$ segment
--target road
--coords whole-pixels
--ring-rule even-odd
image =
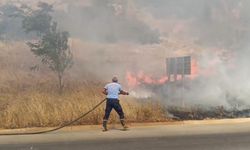
[[[120,131],[116,126],[108,132],[103,133],[99,130],[93,129],[94,130],[66,131],[61,131],[48,134],[23,136],[4,136],[0,137],[0,149],[3,150],[250,150],[250,119],[245,120],[238,121],[230,120],[215,122],[207,122],[202,121],[172,124],[167,124],[144,126],[132,126],[129,131]]]

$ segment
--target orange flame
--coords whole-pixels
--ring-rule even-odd
[[[126,78],[128,82],[128,86],[131,87],[135,87],[141,84],[151,84],[158,85],[166,83],[168,81],[168,77],[166,76],[164,76],[158,79],[156,79],[149,75],[147,75],[142,71],[141,70],[138,74],[134,74],[129,71],[126,74]]]
[[[167,83],[169,80],[168,76],[163,76],[159,78],[156,78],[146,74],[142,71],[136,72],[138,73],[133,73],[129,71],[127,71],[126,76],[127,83],[129,87],[133,88],[138,86],[142,84],[159,85],[161,85]],[[200,69],[198,65],[198,61],[196,59],[192,59],[191,64],[191,75],[188,76],[188,78],[192,80],[198,77],[201,73]],[[182,80],[182,76],[181,75],[177,75],[177,80]]]
[[[134,87],[140,84],[139,83],[137,80],[137,77],[133,76],[134,75],[130,72],[127,72],[126,74],[126,78],[128,82],[128,86],[130,87]]]
[[[193,59],[191,61],[191,74],[189,78],[192,79],[196,79],[194,78],[198,77],[199,73],[199,69],[197,60]]]

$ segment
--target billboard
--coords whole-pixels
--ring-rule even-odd
[[[186,56],[182,57],[170,57],[166,59],[167,74],[170,75],[190,75],[191,73],[191,56]]]

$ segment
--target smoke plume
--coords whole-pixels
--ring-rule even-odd
[[[179,105],[183,104],[188,105],[202,105],[231,107],[236,106],[240,108],[248,107],[250,103],[249,98],[250,85],[249,76],[250,72],[249,65],[250,61],[248,57],[250,56],[249,44],[250,30],[248,29],[250,16],[249,10],[250,4],[247,0],[191,0],[187,1],[177,0],[135,0],[74,0],[70,1],[64,0],[48,0],[47,2],[54,5],[55,11],[53,15],[61,29],[69,31],[71,35],[70,44],[75,56],[75,63],[72,77],[80,77],[83,72],[89,74],[89,78],[104,81],[109,81],[113,75],[117,75],[125,88],[129,89],[133,96],[140,97],[147,97],[159,98],[168,104]],[[166,67],[165,60],[167,57],[188,56],[192,56],[192,69],[193,73],[185,78],[185,81],[179,81],[175,87],[166,78]],[[35,6],[35,1],[22,0],[24,1],[0,1],[2,5],[9,3],[28,3]],[[133,86],[129,83],[131,78],[136,82]],[[6,30],[6,36],[10,30]],[[128,80],[128,73],[130,77]]]

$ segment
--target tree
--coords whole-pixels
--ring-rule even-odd
[[[0,6],[0,40],[7,41],[23,39],[25,38],[25,34],[22,30],[22,19],[21,17],[23,13],[19,7],[14,4],[10,2]]]
[[[53,10],[47,5],[43,3],[43,5],[39,5],[40,10],[36,10],[32,13],[23,19],[23,27],[26,31],[27,32],[36,32],[39,38],[40,39],[35,42],[29,42],[27,43],[34,55],[40,58],[42,63],[48,65],[48,66],[51,70],[57,74],[59,91],[61,93],[63,89],[64,86],[63,81],[63,77],[66,70],[72,67],[73,61],[73,56],[68,44],[69,34],[67,31],[61,31],[59,30],[56,22],[51,20],[53,19],[49,13]],[[37,18],[39,15],[39,19]]]
[[[31,49],[32,52],[37,56],[41,58],[42,63],[48,65],[50,69],[56,73],[58,78],[59,86],[59,91],[62,92],[63,86],[63,78],[65,70],[70,68],[72,65],[72,54],[68,45],[68,43],[69,33],[65,31],[61,32],[57,30],[57,25],[58,24],[54,23],[49,31],[43,36],[41,40],[40,40],[36,43],[29,42],[28,45]]]
[[[27,6],[23,6],[23,9],[27,11],[26,12],[23,18],[23,23],[22,21],[23,27],[26,33],[34,32],[39,36],[41,36],[46,33],[49,32],[50,29],[52,24],[52,18],[51,14],[53,11],[53,6],[46,3],[40,2],[38,4],[38,8],[37,10],[33,10]]]

